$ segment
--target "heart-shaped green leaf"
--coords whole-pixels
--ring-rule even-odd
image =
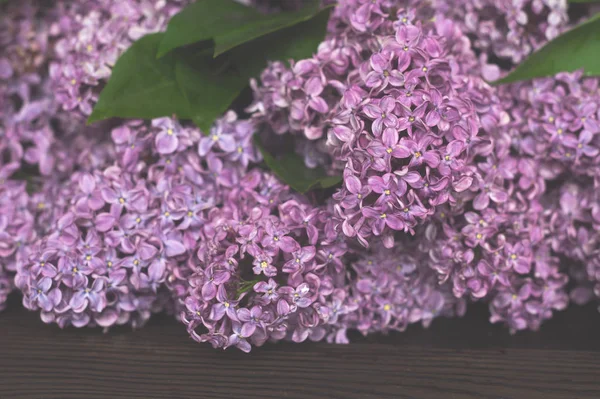
[[[570,72],[580,69],[584,70],[585,75],[590,76],[600,75],[600,35],[600,13],[587,21],[562,34],[531,55],[511,72],[508,76],[495,82],[496,85],[540,77],[552,76],[560,72]]]

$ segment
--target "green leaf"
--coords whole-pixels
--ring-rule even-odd
[[[552,76],[560,72],[571,72],[583,68],[586,76],[600,75],[600,39],[600,13],[587,21],[562,34],[531,55],[511,72],[508,76],[493,83],[495,85],[508,83],[540,77]]]
[[[232,49],[256,39],[310,20],[320,11],[319,0],[310,0],[306,6],[296,12],[286,12],[264,15],[252,8],[244,6],[232,0],[200,0],[189,6],[173,17],[169,23],[164,37],[157,52],[157,57],[161,57],[174,49],[195,43],[213,40],[215,45],[214,52],[214,58]]]
[[[215,46],[215,57],[242,44],[266,35],[297,24],[312,19],[320,10],[319,1],[315,0],[311,0],[308,5],[295,12],[285,12],[267,15],[262,15],[256,19],[240,25],[235,29],[231,29],[214,36]]]
[[[322,10],[311,19],[288,28],[269,34],[237,47],[226,53],[239,65],[244,67],[250,77],[258,74],[262,71],[269,61],[287,61],[291,59],[297,60],[309,58],[315,53],[319,45],[324,39],[331,9],[327,8]]]
[[[298,155],[294,153],[289,153],[277,159],[272,156],[261,144],[258,139],[254,141],[263,156],[264,161],[268,168],[280,178],[285,183],[295,190],[301,193],[305,193],[314,188],[328,188],[338,185],[342,180],[342,176],[328,176],[321,167],[312,169],[305,166],[303,159]]]
[[[171,18],[164,36],[157,52],[157,57],[161,57],[174,49],[195,43],[210,40],[217,36],[238,28],[240,26],[262,16],[255,9],[243,5],[232,0],[200,0],[185,8],[180,12]]]
[[[191,117],[196,125],[207,135],[210,127],[215,119],[224,112],[248,83],[248,76],[240,71],[233,63],[226,59],[214,60],[210,54],[205,54],[194,59],[186,59],[182,57],[177,60],[175,70],[176,80],[180,89],[188,103]]]
[[[175,70],[176,59],[173,57],[157,60],[155,55],[162,37],[161,33],[146,36],[135,42],[119,59],[113,69],[110,80],[102,91],[98,101],[92,113],[88,119],[89,123],[113,117],[150,119],[174,114],[183,119],[191,118],[191,111],[188,103],[182,94],[176,81]]]
[[[206,134],[214,120],[228,108],[231,103],[248,83],[247,71],[240,71],[227,56],[214,60],[211,52],[204,48],[175,52],[171,56],[159,59],[155,57],[157,47],[162,39],[162,34],[152,34],[141,39],[122,55],[115,66],[108,84],[101,93],[99,100],[87,123],[114,117],[148,119],[175,115],[180,119],[193,119]]]

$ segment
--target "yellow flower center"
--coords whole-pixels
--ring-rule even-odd
[[[173,136],[174,131],[173,133],[173,129],[169,128],[167,131],[167,135],[171,136],[172,134]]]
[[[380,216],[381,219],[383,219],[387,218],[387,214],[386,213],[382,213]]]
[[[516,260],[517,259],[517,255],[515,254],[511,254],[510,257],[512,260]]]
[[[448,155],[446,155],[445,158],[446,161],[450,161],[451,157]]]
[[[414,122],[415,121],[415,117],[414,116],[410,116],[409,119],[410,122]]]
[[[118,200],[120,204],[124,204],[125,203],[125,199],[122,197],[121,196]]]
[[[218,135],[212,135],[212,139],[213,141],[217,141],[219,139]]]
[[[263,261],[260,263],[260,267],[263,269],[265,269],[268,265],[269,264],[265,261]]]
[[[393,151],[394,150],[390,147],[386,149],[386,152],[389,154],[391,154]]]
[[[70,83],[73,85],[76,85],[77,81],[74,79],[72,79]]]
[[[385,304],[383,308],[385,312],[386,311],[390,311],[391,307],[391,305],[389,304]]]
[[[164,212],[164,216],[167,217],[171,216],[170,215],[170,213],[171,212],[168,211]]]
[[[86,255],[85,259],[88,261],[90,261],[92,257],[91,255]]]
[[[392,192],[388,189],[383,192],[387,195],[390,195],[391,193]]]
[[[476,236],[477,239],[480,239],[484,236],[480,233],[477,233]]]
[[[136,223],[140,223],[142,219],[140,218],[142,217],[138,217],[135,219]]]
[[[414,156],[417,158],[421,157],[422,155],[423,154],[419,151],[415,152]]]
[[[560,128],[557,130],[557,134],[559,135],[562,135],[563,134],[563,130],[564,129]]]

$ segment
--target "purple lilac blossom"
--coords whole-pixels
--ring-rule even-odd
[[[394,231],[414,233],[414,228],[420,223],[429,219],[438,207],[445,204],[455,205],[464,191],[469,189],[475,180],[474,160],[489,153],[493,145],[490,134],[508,121],[491,86],[467,72],[478,62],[468,47],[468,41],[453,22],[438,15],[433,22],[419,20],[419,9],[400,9],[388,37],[382,34],[380,48],[358,67],[358,75],[349,77],[348,87],[328,134],[328,147],[336,160],[345,162],[343,188],[333,196],[339,203],[335,211],[342,224],[342,232],[350,237],[355,237],[366,247],[370,236],[382,236],[387,247],[394,245]],[[346,98],[363,99],[344,104]]]
[[[441,0],[436,2],[435,7],[440,11],[458,23],[461,29],[472,41],[474,49],[488,56],[510,61],[511,65],[516,65],[548,41],[554,39],[568,27],[569,19],[567,12],[567,0],[530,0],[508,1],[486,0],[462,0],[450,2]]]
[[[254,346],[260,346],[268,340],[275,341],[287,339],[300,343],[306,339],[345,342],[345,329],[338,321],[338,317],[355,310],[355,305],[350,303],[345,290],[344,255],[348,250],[346,243],[337,237],[326,209],[314,208],[301,196],[290,193],[287,187],[276,181],[269,174],[251,169],[230,192],[222,208],[212,208],[199,234],[199,242],[193,261],[195,273],[189,278],[190,289],[185,301],[186,308],[181,317],[192,337],[199,342],[210,342],[216,347],[236,347],[247,352]]]
[[[505,322],[511,330],[536,329],[557,310],[566,308],[570,295],[577,304],[589,300],[593,286],[588,282],[597,283],[597,220],[600,201],[597,193],[599,152],[598,131],[598,79],[583,78],[581,71],[501,87],[499,95],[510,115],[510,121],[493,135],[494,147],[483,162],[478,162],[475,183],[464,194],[458,206],[437,214],[437,222],[426,227],[426,240],[420,244],[429,253],[441,281],[452,281],[454,294],[490,302],[491,322]],[[569,293],[566,286],[570,275],[574,276],[576,288]],[[583,269],[587,274],[587,282],[583,275]]]
[[[403,241],[398,241],[393,249],[387,249],[380,243],[361,255],[359,260],[351,265],[356,274],[349,291],[350,300],[357,310],[341,317],[346,328],[356,329],[365,334],[377,332],[404,331],[409,324],[420,323],[427,328],[434,318],[440,316],[451,317],[464,315],[467,299],[455,297],[452,293],[450,284],[438,284],[436,275],[428,266],[427,254],[413,250],[417,246],[414,237],[405,236]]]
[[[563,73],[551,78],[536,79],[531,82],[518,83],[506,88],[502,94],[511,110],[513,121],[509,130],[514,149],[529,160],[518,167],[527,172],[518,182],[520,187],[530,189],[540,198],[545,208],[544,216],[547,220],[549,231],[548,241],[553,251],[571,263],[582,265],[587,274],[587,281],[579,275],[576,280],[578,287],[571,293],[582,303],[585,297],[589,298],[590,282],[594,285],[596,295],[600,295],[600,266],[598,249],[600,220],[600,141],[599,80],[595,78],[584,78],[582,71],[571,73]],[[537,170],[537,177],[533,170]]]

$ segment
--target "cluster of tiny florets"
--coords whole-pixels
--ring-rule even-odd
[[[92,0],[43,3],[27,0],[0,5],[0,310],[13,289],[21,290],[24,307],[40,312],[43,321],[65,327],[143,325],[154,312],[167,311],[176,317],[194,340],[222,348],[236,347],[246,352],[267,342],[284,340],[347,343],[350,329],[365,334],[404,330],[414,322],[427,327],[434,318],[461,316],[472,301],[488,303],[492,322],[504,323],[512,332],[537,328],[556,311],[600,297],[600,98],[598,80],[576,72],[494,88],[487,84],[570,25],[565,1],[533,0],[505,3],[485,0],[457,2],[406,0],[341,0],[333,7],[325,39],[309,59],[270,63],[251,85],[255,96],[244,119],[231,109],[221,116],[206,133],[176,118],[103,122],[87,128],[85,123],[119,56],[142,35],[164,30],[171,16],[190,2],[186,0]],[[309,166],[343,178],[339,187],[300,195],[259,165],[263,161],[255,137],[277,157],[281,148],[293,148]],[[239,1],[267,13],[294,10],[304,2]]]

